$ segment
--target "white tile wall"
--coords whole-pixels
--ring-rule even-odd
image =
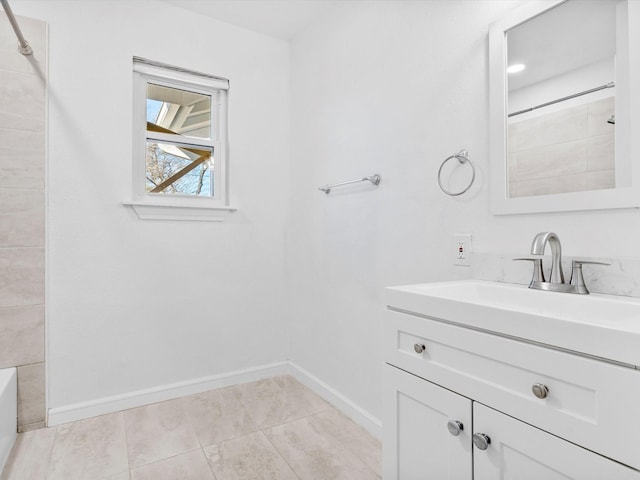
[[[584,191],[587,187],[587,173],[567,175],[561,175],[544,178],[540,178],[515,182],[517,185],[517,192],[518,196],[529,196],[542,195],[554,193],[563,193],[579,191]]]
[[[44,189],[44,133],[4,129],[0,129],[0,188],[11,188]]]
[[[0,324],[2,331],[0,338],[0,368],[44,362],[44,307],[40,305],[32,306],[8,308],[0,308]]]
[[[608,170],[604,171],[589,172],[587,175],[587,190],[593,190],[613,188],[615,187],[615,170]]]
[[[612,131],[602,135],[593,136],[588,139],[588,169],[590,172],[594,171],[615,170],[615,159],[614,155],[615,137]]]
[[[43,420],[45,405],[45,372],[44,363],[37,363],[18,367],[18,417],[22,423],[19,426],[35,423]]]
[[[38,75],[0,70],[0,101],[2,108],[0,112],[0,128],[40,132],[44,131],[45,111],[45,105],[44,82]]]
[[[44,305],[44,248],[0,248],[0,308],[34,305]]]
[[[608,118],[615,113],[615,97],[612,96],[604,99],[592,102],[588,104],[588,136],[591,137],[602,135],[607,135],[612,134],[614,126],[611,124],[607,123]]]
[[[517,156],[517,165],[515,169],[517,181],[522,181],[526,179],[536,179],[583,173],[587,172],[588,142],[587,138],[578,140],[555,144],[547,145],[532,149],[524,150],[516,152]]]
[[[18,366],[18,423],[20,432],[44,426],[45,412],[44,316],[45,178],[45,96],[46,81],[43,72],[46,72],[46,24],[41,21],[17,17],[22,29],[35,53],[27,58],[18,52],[15,37],[4,14],[0,14],[0,118],[0,367]]]
[[[42,21],[29,18],[22,16],[18,16],[19,25],[25,37],[34,51],[34,55],[28,56],[17,54],[18,48],[16,38],[13,31],[6,20],[6,15],[0,11],[0,22],[3,26],[0,29],[0,70],[30,74],[47,71],[47,56],[42,53],[46,52],[47,42],[44,25]]]
[[[44,247],[44,218],[45,212],[44,191],[33,189],[10,189],[0,188],[0,247]]]
[[[614,96],[605,99],[520,121],[509,125],[508,140],[508,169],[511,197],[520,197],[610,188],[615,187],[614,126],[606,122],[614,112]]]
[[[517,143],[518,147],[518,151],[582,139],[588,136],[587,131],[588,110],[586,105],[571,108],[526,120],[520,122],[519,135]]]

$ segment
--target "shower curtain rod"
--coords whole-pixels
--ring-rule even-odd
[[[508,117],[512,117],[554,104],[581,96],[601,90],[615,87],[615,82],[609,82],[609,83],[587,90],[570,95],[554,100],[512,113],[508,114]]]
[[[0,0],[9,21],[18,39],[19,48],[19,52],[24,55],[30,55],[34,52],[24,37],[15,17],[8,3],[8,0]]]

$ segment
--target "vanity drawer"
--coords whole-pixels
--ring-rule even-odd
[[[435,319],[387,310],[385,321],[384,345],[386,362],[561,437],[636,468],[640,467],[640,374],[638,370],[455,325]],[[546,398],[538,398],[531,390],[536,384],[539,395],[544,396],[545,386],[548,391]]]

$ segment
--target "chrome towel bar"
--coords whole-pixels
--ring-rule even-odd
[[[366,181],[370,182],[374,185],[379,185],[381,181],[381,177],[378,173],[370,176],[354,180],[333,184],[322,186],[318,188],[320,190],[324,192],[328,195],[333,188],[361,182],[366,182]]]

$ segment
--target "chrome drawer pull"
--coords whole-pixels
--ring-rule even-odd
[[[486,450],[491,442],[490,437],[484,434],[481,433],[477,433],[472,436],[473,444],[480,450]]]
[[[462,430],[463,432],[463,424],[460,422],[455,420],[452,420],[448,421],[447,426],[449,433],[454,436],[459,436],[461,432]]]
[[[532,391],[537,398],[544,399],[548,396],[549,390],[547,386],[543,384],[539,383],[537,383],[532,386]]]
[[[415,352],[419,354],[423,353],[426,349],[425,345],[423,344],[416,343],[415,345],[414,343],[414,348]]]

